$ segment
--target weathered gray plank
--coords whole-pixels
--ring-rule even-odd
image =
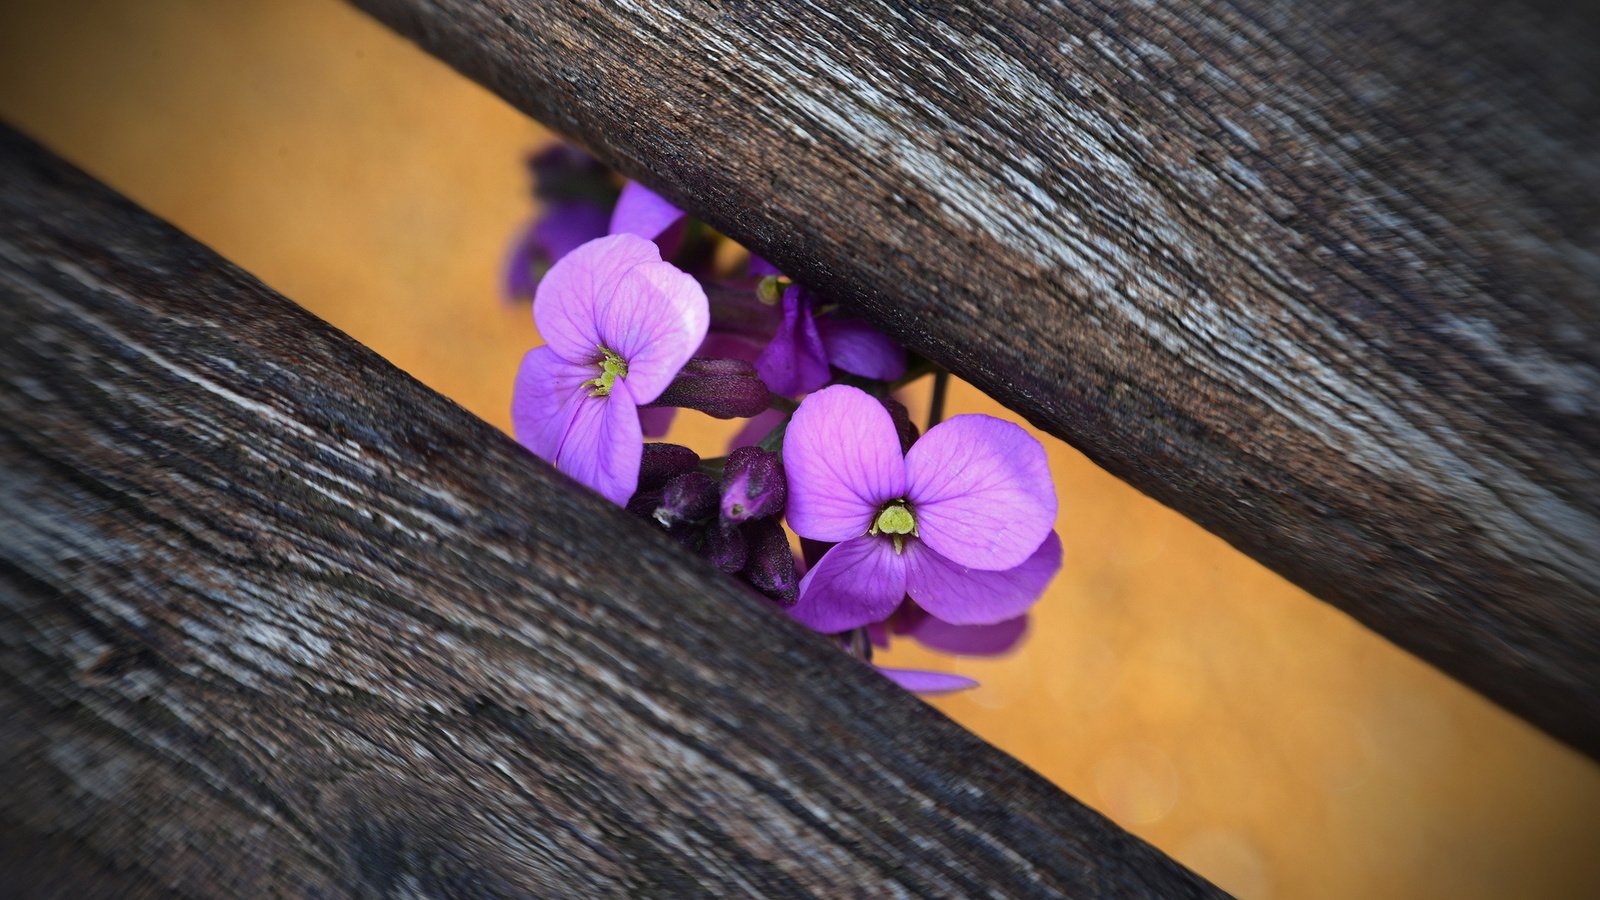
[[[822,893],[1210,895],[1209,885],[783,617],[663,536],[574,485],[504,437],[190,240],[13,134],[0,130],[0,484],[0,819],[9,889],[113,885],[208,896]]]
[[[599,2],[595,0],[354,0],[425,48],[862,313],[1124,478],[1390,638],[1591,755],[1600,753],[1600,77],[1593,10],[1419,0],[896,3],[885,0]]]

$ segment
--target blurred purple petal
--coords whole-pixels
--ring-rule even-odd
[[[788,521],[800,536],[822,541],[842,541],[865,534],[885,502],[907,495],[906,464],[890,414],[876,399],[856,388],[837,384],[807,396],[793,416],[784,439],[783,460],[789,481]]]
[[[919,541],[907,542],[903,556],[906,566],[907,592],[916,603],[935,618],[951,625],[991,625],[1021,616],[1036,602],[1061,566],[1061,545],[1057,534],[1050,532],[1034,554],[1018,566],[1000,572],[963,568]]]
[[[902,556],[895,553],[890,541],[865,536],[837,544],[801,579],[799,600],[790,610],[791,616],[814,630],[826,633],[842,632],[884,619],[897,607],[905,595],[906,571]]]
[[[600,297],[597,310],[597,333],[601,346],[616,352],[627,362],[628,372],[623,382],[636,404],[650,404],[668,385],[705,339],[710,315],[703,290],[694,278],[669,263],[656,261],[636,265],[616,282],[614,290]],[[641,240],[628,234],[602,240]]]
[[[583,244],[606,235],[608,210],[597,202],[581,200],[554,201],[548,206],[533,228],[547,264],[552,264]]]
[[[542,242],[538,230],[541,220],[533,219],[519,226],[503,258],[500,282],[500,294],[505,301],[531,300],[536,287],[535,268],[550,261],[542,250]]]
[[[664,198],[637,182],[629,181],[623,188],[611,217],[609,230],[611,234],[633,234],[653,241],[660,237],[670,228],[686,217],[685,212]]]
[[[763,258],[752,253],[749,257],[747,264],[747,276],[754,278],[760,278],[770,276],[778,276],[783,275],[778,268]]]
[[[920,438],[906,455],[908,498],[915,511],[920,537],[929,547],[960,566],[989,570],[1011,569],[1029,558],[1054,526],[1056,498],[1043,446],[1016,424],[985,415],[961,415],[937,425]]]
[[[874,622],[865,626],[868,639],[873,647],[886,650],[889,646],[889,630],[886,622]]]
[[[863,320],[829,315],[818,319],[817,325],[828,363],[846,372],[875,380],[893,381],[904,375],[906,368],[906,352],[901,346]]]
[[[561,357],[572,362],[589,362],[599,358],[599,348],[604,345],[599,328],[602,305],[611,303],[620,283],[637,268],[648,263],[661,265],[659,252],[654,244],[633,235],[619,235],[597,239],[585,244],[556,262],[538,285],[533,311],[540,337]]]
[[[672,407],[640,407],[639,412],[642,432],[645,437],[652,438],[659,438],[667,435],[676,415],[676,409]]]
[[[775,409],[768,410],[750,418],[730,442],[729,447],[730,451],[737,448],[759,444],[769,433],[786,419],[788,413]]]
[[[782,321],[775,335],[756,361],[757,370],[775,394],[793,396],[810,392],[826,384],[830,377],[828,358],[809,306],[799,286],[790,286],[784,293],[782,301]]]
[[[701,357],[738,359],[754,364],[764,347],[761,342],[737,335],[728,334],[716,331],[715,323],[695,355]]]
[[[876,670],[906,689],[921,694],[933,694],[948,693],[975,687],[979,684],[976,680],[955,674],[921,670],[899,669],[875,666]]]
[[[929,648],[952,654],[972,656],[998,656],[1010,652],[1024,638],[1029,626],[1029,616],[1023,615],[987,625],[953,625],[931,616],[923,616],[905,633]]]

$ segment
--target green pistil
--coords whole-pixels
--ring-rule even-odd
[[[627,377],[628,367],[626,361],[614,352],[601,346],[602,358],[596,363],[602,373],[596,378],[583,383],[591,388],[590,395],[600,397],[610,395],[617,379]]]
[[[891,536],[895,551],[898,555],[903,552],[904,536],[909,534],[914,536],[918,534],[915,517],[902,501],[895,501],[883,507],[868,532],[873,535],[884,534]]]

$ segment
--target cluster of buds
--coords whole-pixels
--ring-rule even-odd
[[[627,504],[628,510],[660,527],[726,573],[736,576],[781,606],[793,606],[798,596],[799,581],[795,560],[781,522],[786,500],[786,482],[780,455],[754,446],[736,448],[721,463],[720,473],[716,461],[702,461],[691,449],[670,443],[650,443],[644,449],[638,490]]]

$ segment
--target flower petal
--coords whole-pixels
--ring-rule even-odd
[[[624,505],[637,488],[643,448],[643,442],[637,407],[624,391],[614,391],[607,397],[590,397],[586,394],[578,405],[572,423],[557,455],[556,467],[619,505]]]
[[[791,528],[802,537],[825,541],[842,541],[865,534],[883,504],[906,495],[906,467],[892,419],[883,405],[860,389],[836,384],[808,396],[794,414],[784,438],[783,459],[789,482],[788,518]]]
[[[670,407],[640,407],[639,412],[642,433],[645,437],[659,438],[667,435],[676,415],[676,408]]]
[[[651,262],[638,265],[619,279],[614,291],[600,298],[597,311],[597,331],[601,345],[619,354],[629,365],[625,380],[633,400],[642,405],[653,401],[670,383],[704,341],[709,325],[709,308],[704,291],[696,279],[666,262]]]
[[[748,258],[746,270],[748,277],[759,278],[767,276],[778,276],[782,274],[776,266],[759,256],[752,254]]]
[[[651,240],[657,239],[671,227],[686,217],[686,213],[663,197],[635,181],[629,181],[624,187],[612,212],[610,223],[610,233],[614,235],[627,233]]]
[[[875,666],[876,670],[904,688],[919,694],[934,694],[947,693],[977,687],[979,683],[973,679],[955,674],[922,670],[900,669]]]
[[[782,321],[772,339],[755,362],[758,372],[773,392],[783,396],[794,396],[812,391],[827,383],[830,377],[828,358],[810,308],[802,289],[796,285],[785,290],[782,300]]]
[[[788,413],[777,409],[769,409],[749,419],[728,444],[729,451],[741,447],[758,445],[775,428],[787,418]]]
[[[567,362],[549,347],[537,347],[525,354],[514,383],[512,407],[513,429],[519,442],[546,461],[553,463],[579,403],[588,394],[582,385],[599,373],[595,367]]]
[[[861,319],[829,315],[817,320],[817,327],[829,364],[846,372],[875,380],[894,381],[904,375],[906,368],[906,351],[892,339]]]
[[[585,382],[595,377],[596,369],[567,362],[546,346],[526,353],[514,387],[512,417],[518,440],[541,458],[621,506],[637,488],[643,445],[637,407],[625,390],[614,390],[608,397],[591,397]]]
[[[601,313],[625,277],[642,265],[649,263],[661,264],[658,249],[650,241],[628,234],[601,238],[582,245],[555,263],[538,285],[533,306],[534,317],[540,335],[549,347],[562,358],[575,363],[586,363],[599,360]]]
[[[1016,647],[1027,633],[1030,617],[1023,615],[986,625],[953,625],[928,614],[917,621],[906,633],[924,646],[947,653],[971,656],[999,656],[1007,653]]]
[[[897,607],[905,595],[906,569],[902,556],[895,553],[889,540],[873,536],[863,536],[842,543],[829,550],[801,581],[798,601],[789,611],[793,617],[814,630],[826,633],[842,632],[884,619]]]
[[[608,212],[604,205],[590,200],[559,200],[551,202],[533,229],[547,264],[552,264],[587,242],[606,235]]]
[[[500,276],[500,291],[502,298],[508,302],[531,299],[536,286],[533,269],[544,257],[542,240],[539,233],[540,219],[533,219],[519,226],[503,258]]]
[[[934,617],[952,625],[991,625],[1022,616],[1036,602],[1061,566],[1062,553],[1060,539],[1051,531],[1034,554],[1017,566],[1001,572],[966,568],[949,560],[920,541],[908,541],[903,554],[907,571],[907,592],[917,604]]]
[[[906,455],[909,500],[916,518],[919,536],[932,548],[958,565],[987,570],[1011,569],[1029,558],[1052,529],[1058,505],[1043,445],[1017,425],[986,415],[961,415],[937,425],[918,440]]]

